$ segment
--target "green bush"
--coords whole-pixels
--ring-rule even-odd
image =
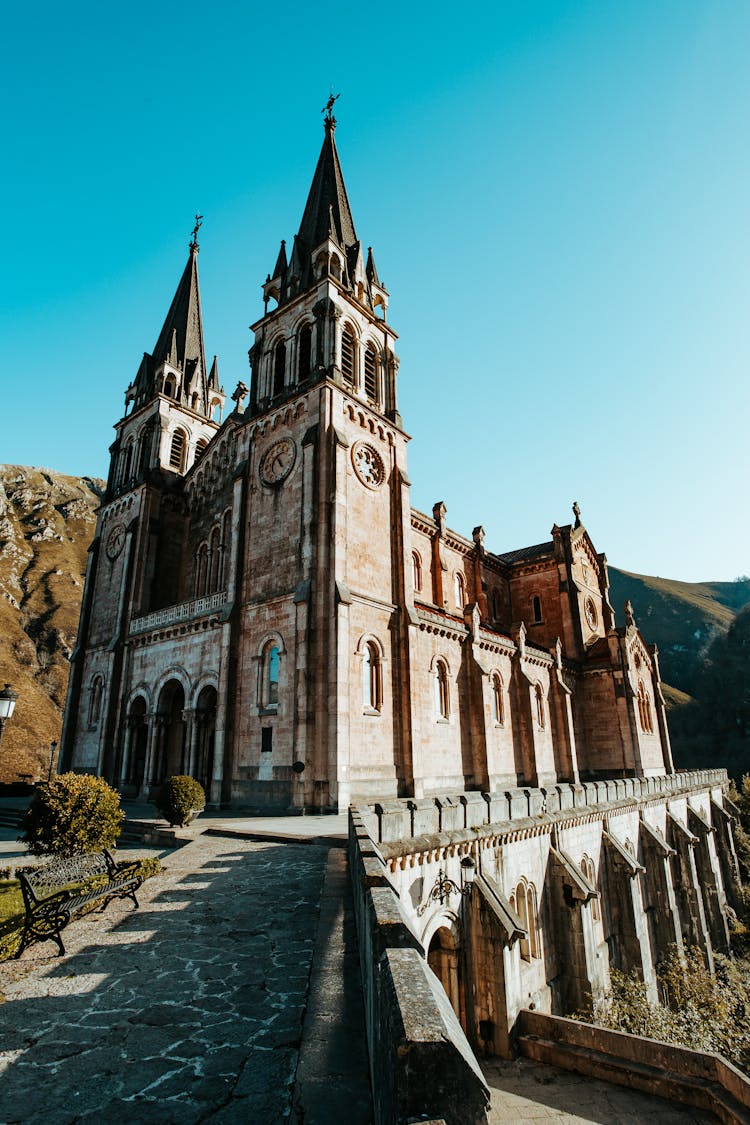
[[[657,970],[660,1004],[650,1002],[645,984],[635,971],[629,974],[611,970],[611,993],[594,1004],[592,1012],[576,1015],[609,1029],[626,1032],[701,1051],[715,1051],[725,1056],[746,1073],[750,1072],[750,985],[747,962],[716,957],[716,973],[711,975],[700,952],[694,948],[688,950],[683,962],[675,947],[671,947],[666,959]]]
[[[158,793],[155,803],[159,812],[165,817],[171,826],[184,826],[190,823],[194,815],[202,811],[206,803],[205,792],[201,784],[193,778],[185,775],[176,775],[167,779]]]
[[[33,855],[52,855],[66,857],[99,850],[113,845],[120,834],[124,814],[120,807],[119,794],[102,779],[84,774],[65,773],[37,786],[28,809],[21,822],[23,833],[19,838]]]

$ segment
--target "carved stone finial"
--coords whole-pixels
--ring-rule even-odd
[[[572,510],[575,518],[575,523],[574,525],[576,529],[581,526],[581,510],[579,505],[577,501],[575,501],[572,506]]]
[[[625,607],[626,626],[636,626],[632,603],[629,598],[625,603]]]
[[[445,534],[445,519],[447,512],[447,508],[443,501],[440,501],[433,505],[433,517],[437,525],[441,536]]]
[[[198,234],[202,224],[204,216],[196,212],[195,219],[195,225],[193,229],[189,246],[190,250],[199,251]]]
[[[244,382],[239,381],[235,390],[230,397],[236,404],[236,411],[241,412],[243,402],[248,393],[248,389]]]
[[[473,529],[472,536],[474,542],[480,550],[483,548],[485,537],[485,531],[483,525],[478,525]]]

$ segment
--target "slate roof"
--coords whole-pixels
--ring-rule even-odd
[[[170,359],[174,350],[178,366],[187,372],[199,361],[205,378],[206,369],[197,260],[198,252],[197,247],[191,247],[189,258],[182,275],[166,318],[152,354],[155,366]]]
[[[550,540],[542,543],[499,554],[496,557],[501,561],[507,564],[513,564],[521,562],[530,561],[537,558],[553,554],[554,547],[553,542]]]
[[[357,243],[357,238],[334,137],[335,124],[327,119],[324,139],[300,226],[298,237],[308,251],[323,243],[330,233],[344,249]]]

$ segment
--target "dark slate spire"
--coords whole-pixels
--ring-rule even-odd
[[[299,230],[299,238],[309,252],[329,238],[329,231],[344,249],[357,241],[353,220],[334,137],[336,119],[329,115],[325,118],[325,136]]]
[[[219,381],[217,356],[214,356],[212,365],[208,381],[208,389],[218,391],[220,388]]]
[[[366,265],[366,275],[370,284],[381,285],[374,259],[372,247],[368,247],[368,253]]]
[[[197,261],[199,252],[197,242],[191,242],[189,258],[152,354],[154,366],[166,361],[180,367],[188,380],[199,364],[204,379],[206,369]]]
[[[281,240],[281,245],[272,277],[274,278],[283,277],[286,271],[287,267],[286,245],[285,240]]]

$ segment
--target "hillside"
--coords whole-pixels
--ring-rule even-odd
[[[622,623],[624,602],[629,599],[633,605],[637,624],[648,642],[657,644],[662,676],[666,684],[682,693],[693,694],[697,684],[697,678],[713,641],[726,634],[738,611],[750,601],[750,578],[745,577],[732,582],[690,583],[630,573],[610,566],[611,599],[618,623]]]
[[[88,552],[104,482],[92,479],[69,477],[44,469],[0,465],[0,683],[10,682],[19,694],[15,714],[6,727],[0,754],[0,781],[14,781],[22,774],[47,775],[50,758],[50,741],[60,738],[68,675],[68,662],[75,640]]]

